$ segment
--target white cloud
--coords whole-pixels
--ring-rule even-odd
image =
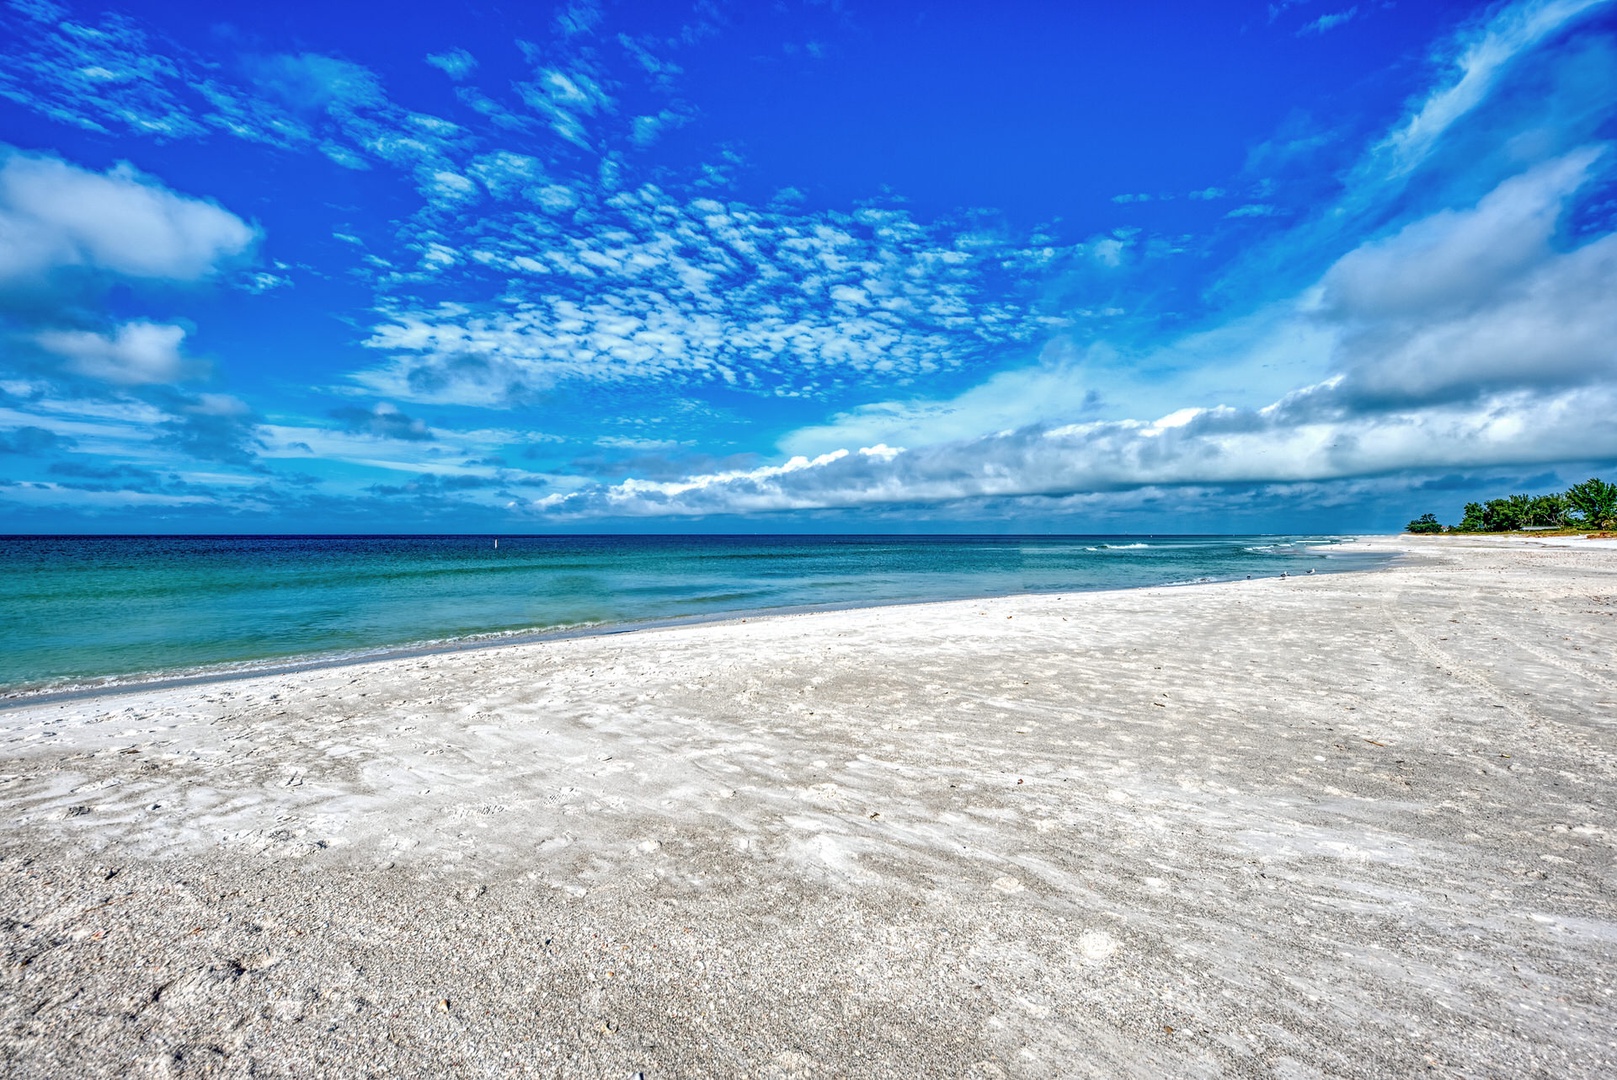
[[[210,275],[247,252],[259,236],[256,229],[213,202],[176,194],[125,164],[101,174],[85,170],[56,158],[3,150],[0,154],[0,288],[36,287],[52,272],[69,268],[106,272],[133,278],[193,281]]]
[[[64,359],[73,371],[120,385],[168,383],[196,376],[204,366],[184,356],[180,349],[187,332],[180,326],[134,321],[122,325],[109,335],[86,331],[51,330],[37,334],[36,341],[46,351]]]
[[[40,383],[28,399],[12,408],[0,406],[0,426],[36,426],[74,441],[79,460],[104,471],[109,463],[128,463],[165,474],[191,467],[198,458],[251,468],[257,433],[253,410],[239,399],[223,394],[185,394],[172,387],[148,388],[141,399],[130,394],[134,387],[108,387],[106,395],[65,397],[48,383]]]
[[[208,129],[196,119],[182,67],[158,49],[134,21],[118,13],[105,14],[97,26],[75,21],[67,11],[47,4],[21,8],[28,21],[6,28],[18,30],[17,38],[0,51],[0,96],[34,110],[55,121],[104,134],[119,132],[161,138],[199,137]]]
[[[216,493],[207,489],[184,495],[137,491],[122,485],[101,490],[86,490],[52,482],[36,482],[5,487],[5,501],[22,506],[42,506],[56,508],[123,510],[139,507],[215,506],[219,501]]]
[[[408,416],[389,403],[383,402],[368,410],[355,407],[347,407],[334,411],[333,416],[342,421],[347,431],[380,439],[388,439],[406,442],[432,442],[436,437],[426,423],[418,418]]]
[[[1038,366],[1001,372],[950,400],[894,401],[871,403],[835,416],[825,423],[796,429],[780,440],[779,447],[784,453],[812,457],[851,445],[893,442],[910,445],[929,445],[971,438],[984,432],[1017,428],[1046,419],[1079,417],[1094,401],[1096,378],[1080,359],[1057,354]]]
[[[251,293],[263,293],[292,285],[291,277],[282,276],[267,272],[256,272],[247,276],[241,287]]]
[[[568,186],[560,184],[549,184],[538,188],[530,194],[535,203],[548,213],[556,214],[565,213],[578,207],[580,200],[578,193]]]
[[[599,4],[590,0],[572,0],[567,5],[559,10],[556,15],[556,27],[564,36],[571,37],[591,34],[602,19],[602,12]]]
[[[16,45],[0,52],[0,96],[52,119],[104,134],[135,134],[159,139],[202,138],[221,132],[245,141],[282,148],[317,152],[344,169],[370,169],[372,155],[413,172],[455,171],[453,160],[460,129],[444,119],[412,113],[389,100],[377,75],[361,64],[316,52],[247,56],[229,65],[205,63],[186,50],[154,38],[127,16],[108,14],[96,26],[66,18],[36,19],[7,28],[19,31]],[[473,96],[473,105],[499,120],[523,124],[497,103]],[[460,71],[469,55],[454,51],[432,58]]]
[[[614,103],[594,76],[582,70],[541,67],[531,82],[518,84],[517,89],[524,102],[536,112],[549,119],[551,128],[558,136],[586,150],[590,149],[590,141],[584,119],[599,112],[612,110]]]
[[[630,141],[636,146],[642,148],[648,147],[655,143],[665,131],[681,126],[691,119],[687,110],[664,109],[655,114],[635,116],[631,121],[630,132]]]
[[[1529,462],[1605,446],[1614,372],[1615,241],[1557,231],[1585,182],[1608,166],[1592,151],[1529,169],[1531,159],[1564,152],[1526,138],[1509,144],[1514,178],[1483,198],[1455,195],[1440,175],[1394,199],[1403,177],[1449,167],[1448,132],[1503,111],[1481,108],[1519,57],[1546,44],[1599,3],[1535,0],[1491,7],[1442,59],[1453,67],[1345,174],[1347,193],[1308,227],[1280,229],[1307,275],[1271,274],[1291,295],[1177,340],[1080,337],[1126,331],[1176,301],[1125,294],[1117,284],[1146,259],[1154,238],[1122,232],[1063,247],[1044,238],[1027,248],[956,222],[918,223],[901,212],[813,213],[782,198],[765,210],[724,197],[738,161],[714,169],[714,200],[637,187],[635,145],[648,145],[693,111],[669,98],[617,112],[610,39],[553,43],[531,50],[526,117],[462,84],[452,90],[481,129],[409,112],[388,100],[375,73],[343,59],[306,53],[255,62],[256,88],[228,84],[229,72],[154,46],[126,19],[57,28],[54,14],[0,59],[0,94],[52,118],[103,132],[189,139],[215,133],[324,155],[343,167],[395,166],[428,204],[399,228],[403,250],[376,247],[375,366],[353,380],[400,401],[510,406],[560,382],[721,380],[753,393],[866,400],[779,440],[785,463],[688,477],[589,487],[544,504],[558,513],[685,513],[1074,494],[1144,485],[1305,482],[1392,468]],[[0,160],[0,288],[31,287],[59,270],[185,282],[207,277],[251,249],[254,229],[215,205],[175,194],[126,168],[99,175],[56,162],[71,180],[133,196],[116,214],[101,197],[15,202],[6,179],[14,156]],[[254,437],[252,411],[231,397],[189,397],[161,385],[191,374],[180,327],[152,320],[90,330],[76,311],[70,329],[32,330],[13,339],[111,385],[96,392],[164,400],[156,419],[201,452],[235,454]],[[388,406],[342,414],[347,458],[401,471],[454,436]],[[1272,187],[1244,185],[1214,213],[1277,218],[1294,207],[1283,179]],[[630,40],[617,39],[665,91],[677,69]],[[434,474],[495,483],[499,469],[433,460]],[[471,54],[455,49],[426,59],[458,81],[476,70]],[[602,449],[656,453],[675,440],[604,438]],[[531,155],[489,149],[496,129],[520,132]],[[1030,367],[1020,366],[1056,326],[1071,330]],[[566,23],[583,40],[596,32],[588,9]],[[1354,10],[1314,18],[1316,32],[1340,25]],[[1129,318],[1081,326],[1097,310]],[[1230,193],[1208,187],[1190,196],[1205,202]],[[545,124],[573,146],[546,145]]]
[[[1445,314],[1460,306],[1494,302],[1500,281],[1514,278],[1551,256],[1551,240],[1569,197],[1586,182],[1603,153],[1597,148],[1586,148],[1505,181],[1470,208],[1441,211],[1403,227],[1391,236],[1364,244],[1340,259],[1324,279],[1324,303],[1333,310],[1357,312],[1372,316]]]
[[[672,450],[692,444],[689,440],[650,439],[619,436],[601,436],[595,439],[595,445],[602,448],[648,452]]]
[[[544,169],[539,160],[531,156],[502,150],[478,156],[471,161],[466,171],[483,185],[497,199],[511,199],[523,194],[532,198],[538,193],[533,188],[544,176]]]
[[[1148,414],[1178,410],[1186,400],[1219,402],[1254,410],[1299,385],[1327,378],[1339,339],[1337,329],[1314,316],[1315,296],[1272,304],[1248,316],[1150,348],[1123,351],[1105,342],[1078,346],[1060,337],[1047,344],[1036,365],[1004,370],[954,396],[940,399],[887,400],[866,404],[786,434],[777,444],[782,453],[815,455],[840,447],[881,442],[923,446],[1038,425],[1069,424],[1085,417],[1118,417],[1125,410]]]
[[[319,147],[320,152],[337,165],[355,171],[364,171],[371,168],[371,163],[357,153],[350,149],[328,140],[321,143]]]
[[[983,278],[1046,256],[1018,250],[991,236],[947,226],[922,226],[900,211],[867,209],[851,215],[815,214],[703,198],[681,201],[650,185],[616,195],[562,188],[585,208],[588,218],[560,227],[542,215],[515,212],[484,218],[469,262],[487,271],[441,282],[469,299],[429,306],[396,304],[366,343],[391,359],[355,379],[379,393],[393,398],[494,406],[510,404],[563,380],[618,381],[676,376],[725,382],[760,393],[815,393],[852,381],[912,379],[962,366],[1024,343],[1045,326],[1017,303],[984,297]],[[1063,250],[1066,255],[1116,263],[1126,242],[1113,239],[1117,252],[1091,244]],[[505,301],[490,304],[487,270],[500,274]]]
[[[1071,495],[1155,486],[1320,482],[1405,470],[1540,465],[1617,455],[1617,261],[1617,233],[1565,248],[1556,243],[1558,223],[1608,155],[1588,147],[1510,178],[1469,207],[1440,211],[1347,253],[1299,297],[1218,329],[1139,355],[1121,358],[1101,347],[1051,351],[1037,367],[1001,373],[949,400],[877,402],[789,434],[779,444],[792,458],[782,465],[654,482],[635,479],[551,496],[535,505],[542,512],[579,516],[737,513]],[[1104,418],[1114,396],[1135,406],[1156,399],[1158,419]],[[1300,375],[1302,388],[1266,401],[1250,399],[1251,386],[1278,391]],[[1230,405],[1229,385],[1246,387],[1246,401]],[[873,453],[888,443],[915,449]]]
[[[31,387],[26,409],[0,406],[0,427],[37,426],[59,436],[74,440],[82,451],[91,453],[124,455],[132,450],[142,450],[150,444],[150,431],[169,417],[165,412],[154,405],[122,396],[101,400],[59,397],[53,394],[48,383]]]
[[[185,411],[192,415],[222,418],[238,418],[250,416],[252,412],[251,407],[241,400],[231,395],[216,393],[204,393],[199,395],[185,406]]]
[[[418,188],[429,201],[439,203],[460,203],[477,201],[479,190],[477,184],[467,177],[448,169],[423,169],[418,175]]]
[[[344,111],[377,106],[386,101],[380,81],[371,71],[361,65],[336,57],[310,53],[297,54],[280,54],[250,59],[249,71],[260,89],[279,98],[294,109]]]
[[[1557,250],[1553,242],[1557,226],[1575,193],[1590,179],[1606,154],[1588,147],[1506,181],[1470,209],[1438,213],[1344,256],[1325,277],[1318,294],[1319,316],[1341,327],[1337,366],[1350,378],[1344,389],[1369,399],[1401,400],[1470,394],[1489,387],[1561,385],[1617,375],[1617,246],[1617,234],[1609,234],[1569,250]]]
[[[455,49],[439,54],[430,54],[425,58],[428,64],[443,71],[452,79],[458,81],[464,80],[474,72],[478,65],[476,58],[465,49]]]
[[[1321,35],[1339,27],[1354,19],[1358,15],[1359,9],[1356,5],[1342,11],[1323,14],[1305,25],[1297,31],[1297,36]]]
[[[1373,150],[1359,170],[1361,178],[1400,178],[1417,168],[1444,134],[1486,99],[1498,78],[1513,61],[1588,12],[1608,5],[1611,0],[1526,0],[1497,9],[1491,18],[1458,40],[1458,54],[1454,57],[1455,77],[1420,100],[1405,119]]]
[[[657,482],[633,479],[536,500],[534,510],[559,516],[636,516],[724,514],[954,502],[990,498],[1054,497],[1140,488],[1198,485],[1252,485],[1340,479],[1390,472],[1510,464],[1544,464],[1617,455],[1617,428],[1605,421],[1617,408],[1617,392],[1605,387],[1550,395],[1504,394],[1471,404],[1378,413],[1336,420],[1310,419],[1295,399],[1264,410],[1184,409],[1155,421],[1104,421],[1050,429],[1033,427],[913,450],[876,446],[795,457],[782,465]],[[1304,393],[1329,394],[1329,384]]]

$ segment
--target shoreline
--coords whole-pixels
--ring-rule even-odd
[[[0,937],[11,961],[0,984],[0,1060],[7,1075],[425,1074],[717,1076],[1375,1076],[1423,1073],[1602,1076],[1616,1070],[1617,842],[1617,546],[1392,538],[1412,556],[1379,571],[878,607],[536,643],[7,709],[0,718]]]
[[[32,685],[0,686],[0,712],[26,706],[265,677],[511,646],[769,618],[778,618],[880,607],[903,607],[1027,596],[1075,594],[1230,583],[1241,579],[1232,577],[1163,582],[1143,585],[1083,587],[942,598],[795,606],[702,613],[684,616],[555,628],[495,631],[354,650],[301,654],[91,677],[81,682],[62,680]],[[1319,547],[1395,541],[1397,537],[1361,536],[1321,542]],[[1323,569],[1324,574],[1368,572],[1384,567]],[[1287,576],[1283,573],[1246,576],[1247,581]],[[1390,554],[1387,566],[1399,556]]]

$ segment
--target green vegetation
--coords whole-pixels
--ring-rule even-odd
[[[1617,486],[1594,477],[1561,493],[1533,496],[1521,494],[1466,504],[1462,520],[1453,527],[1442,525],[1431,512],[1411,521],[1406,527],[1408,533],[1460,532],[1465,533],[1518,531],[1525,529],[1548,530],[1603,530],[1617,528]]]
[[[1617,528],[1617,485],[1593,478],[1568,490],[1565,497],[1570,506],[1592,527],[1602,529]]]

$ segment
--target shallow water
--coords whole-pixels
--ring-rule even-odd
[[[808,608],[956,599],[1034,591],[1090,590],[1358,568],[1378,560],[1333,548],[1325,537],[913,536],[501,536],[440,536],[112,537],[0,537],[0,689],[15,691],[86,680],[281,659],[325,657],[473,637]]]

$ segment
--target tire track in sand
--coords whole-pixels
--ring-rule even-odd
[[[1422,655],[1440,668],[1470,682],[1482,690],[1493,702],[1506,710],[1530,727],[1537,727],[1543,720],[1529,708],[1515,702],[1479,670],[1458,660],[1443,650],[1427,635],[1407,624],[1398,614],[1394,601],[1401,598],[1401,592],[1383,596],[1380,600],[1380,607],[1388,623]]]
[[[1617,693],[1617,681],[1581,668],[1553,654],[1514,638],[1510,638],[1511,643],[1544,662],[1581,678],[1614,693]]]

